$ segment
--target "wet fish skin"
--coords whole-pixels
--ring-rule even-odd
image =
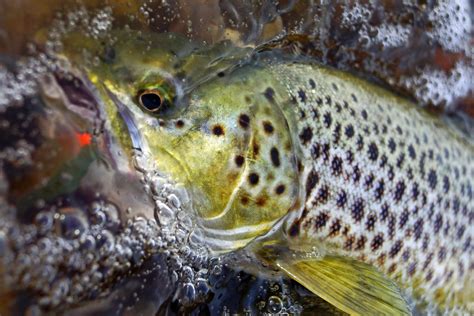
[[[202,241],[217,253],[229,252],[251,244],[253,249],[264,248],[266,241],[271,240],[288,253],[310,253],[316,248],[322,255],[305,266],[283,254],[281,258],[272,258],[276,265],[300,282],[297,274],[302,271],[319,271],[314,266],[327,263],[332,267],[347,267],[353,269],[356,284],[366,275],[383,287],[390,287],[376,271],[380,271],[412,294],[419,307],[435,310],[465,309],[472,300],[472,234],[473,208],[472,189],[474,150],[472,142],[449,128],[437,117],[431,116],[408,101],[351,75],[304,60],[277,60],[265,57],[182,89],[187,92],[182,102],[172,103],[175,107],[171,115],[152,114],[140,107],[137,97],[142,90],[166,85],[171,90],[178,88],[163,75],[163,66],[153,61],[163,58],[162,51],[155,51],[145,56],[131,49],[124,58],[88,70],[93,82],[104,85],[102,95],[108,106],[109,118],[122,139],[126,139],[116,108],[108,94],[112,94],[131,111],[146,148],[156,160],[157,168],[178,182],[184,183],[192,197]],[[133,78],[125,82],[115,73],[120,69],[134,74]],[[195,55],[189,54],[179,64],[183,65]],[[351,311],[361,307],[345,302]],[[356,300],[365,294],[361,291],[353,295]],[[368,270],[357,275],[357,267]],[[380,292],[380,298],[391,298]],[[333,288],[341,289],[342,281]],[[365,289],[357,284],[354,290]],[[351,292],[342,293],[352,298]],[[309,283],[318,281],[310,278]]]
[[[332,252],[352,257],[377,267],[404,287],[413,290],[416,298],[441,309],[465,308],[472,299],[473,262],[472,227],[474,216],[473,184],[474,174],[474,148],[472,140],[449,128],[436,116],[430,114],[404,99],[348,74],[316,65],[293,64],[277,65],[269,66],[281,83],[287,85],[286,92],[295,100],[294,111],[299,117],[295,128],[303,153],[304,169],[301,180],[305,193],[305,202],[300,213],[289,214],[286,223],[286,232],[289,239],[299,243],[303,240],[312,244],[323,244]]]

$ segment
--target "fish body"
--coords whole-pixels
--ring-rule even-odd
[[[125,146],[139,146],[150,155],[158,170],[185,187],[192,199],[198,240],[206,245],[215,253],[228,253],[245,247],[255,255],[256,260],[284,273],[344,311],[356,314],[376,313],[409,313],[411,308],[405,297],[411,296],[418,308],[439,311],[472,308],[472,228],[473,214],[472,180],[474,176],[474,146],[470,140],[451,130],[437,117],[428,114],[408,101],[352,75],[305,60],[297,60],[261,53],[244,63],[227,63],[224,57],[235,55],[200,48],[175,50],[168,47],[159,36],[147,35],[147,40],[120,39],[115,43],[114,54],[106,63],[89,67],[87,73],[103,98],[112,127]],[[154,43],[151,49],[143,49],[145,44]],[[192,60],[200,60],[191,68]]]

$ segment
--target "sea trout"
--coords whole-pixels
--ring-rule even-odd
[[[95,49],[103,56],[101,63],[85,67],[85,71],[103,99],[111,126],[124,146],[147,152],[160,171],[186,188],[192,200],[198,239],[216,254],[244,251],[259,265],[259,271],[271,270],[288,276],[340,309],[351,314],[410,314],[415,310],[439,313],[447,311],[473,312],[473,236],[474,202],[473,198],[474,146],[469,138],[452,129],[439,117],[428,113],[408,100],[353,75],[324,66],[310,60],[254,51],[252,56],[239,63],[205,55],[213,51],[186,49],[176,50],[173,37],[119,33],[114,44]],[[204,67],[192,66],[210,62]]]

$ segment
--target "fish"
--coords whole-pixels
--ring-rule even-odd
[[[429,112],[408,99],[355,75],[320,64],[313,60],[251,48],[233,48],[226,44],[213,49],[195,45],[172,34],[151,34],[122,31],[115,34],[113,43],[79,41],[100,57],[100,62],[81,66],[105,105],[108,123],[125,149],[145,151],[157,170],[185,188],[191,199],[197,242],[209,248],[213,255],[241,254],[243,267],[258,273],[285,275],[344,312],[355,315],[382,314],[443,313],[448,312],[473,313],[473,219],[474,144],[471,137],[455,130],[440,116]],[[78,59],[82,49],[72,50],[66,55],[70,60]]]

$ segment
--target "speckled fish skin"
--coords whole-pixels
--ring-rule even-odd
[[[438,302],[442,309],[464,308],[472,300],[473,264],[472,227],[474,216],[473,186],[474,172],[474,148],[471,141],[446,127],[444,123],[421,110],[411,103],[351,75],[315,65],[301,64],[279,64],[268,66],[275,77],[287,89],[276,93],[288,94],[292,100],[293,111],[297,119],[293,132],[298,134],[298,144],[301,148],[303,169],[301,179],[305,194],[302,211],[290,213],[286,221],[286,231],[289,240],[323,244],[333,252],[353,257],[374,265],[405,288],[412,289],[416,297],[422,298],[427,303]]]
[[[449,128],[437,117],[431,116],[408,101],[352,75],[303,60],[288,60],[275,54],[258,53],[254,60],[236,67],[219,67],[219,61],[209,64],[223,70],[214,76],[211,69],[201,69],[212,51],[207,50],[178,55],[157,35],[149,35],[148,42],[130,35],[117,43],[113,59],[86,70],[104,100],[111,126],[124,146],[130,146],[125,127],[117,112],[125,106],[142,143],[160,171],[185,187],[192,200],[196,222],[196,240],[205,244],[216,254],[232,252],[248,245],[259,260],[267,260],[259,254],[266,241],[283,246],[282,261],[288,252],[309,253],[316,248],[328,256],[340,256],[340,261],[328,261],[330,267],[360,267],[354,262],[344,262],[345,257],[376,267],[413,297],[419,308],[437,311],[472,308],[473,254],[472,242],[474,157],[474,147],[471,141]],[[174,94],[178,91],[186,91],[180,103],[169,97],[168,113],[148,113],[137,101],[142,91],[164,88]],[[364,273],[353,280],[364,296]],[[188,81],[190,73],[208,73],[203,80]],[[363,306],[351,306],[346,311],[364,312]],[[146,49],[149,41],[160,43],[151,50]],[[358,301],[350,289],[343,294]],[[304,266],[296,264],[291,269],[303,271]],[[374,303],[372,312],[381,306]],[[183,80],[174,80],[179,73]],[[344,282],[336,284],[338,291]],[[373,283],[367,289],[374,291]]]

